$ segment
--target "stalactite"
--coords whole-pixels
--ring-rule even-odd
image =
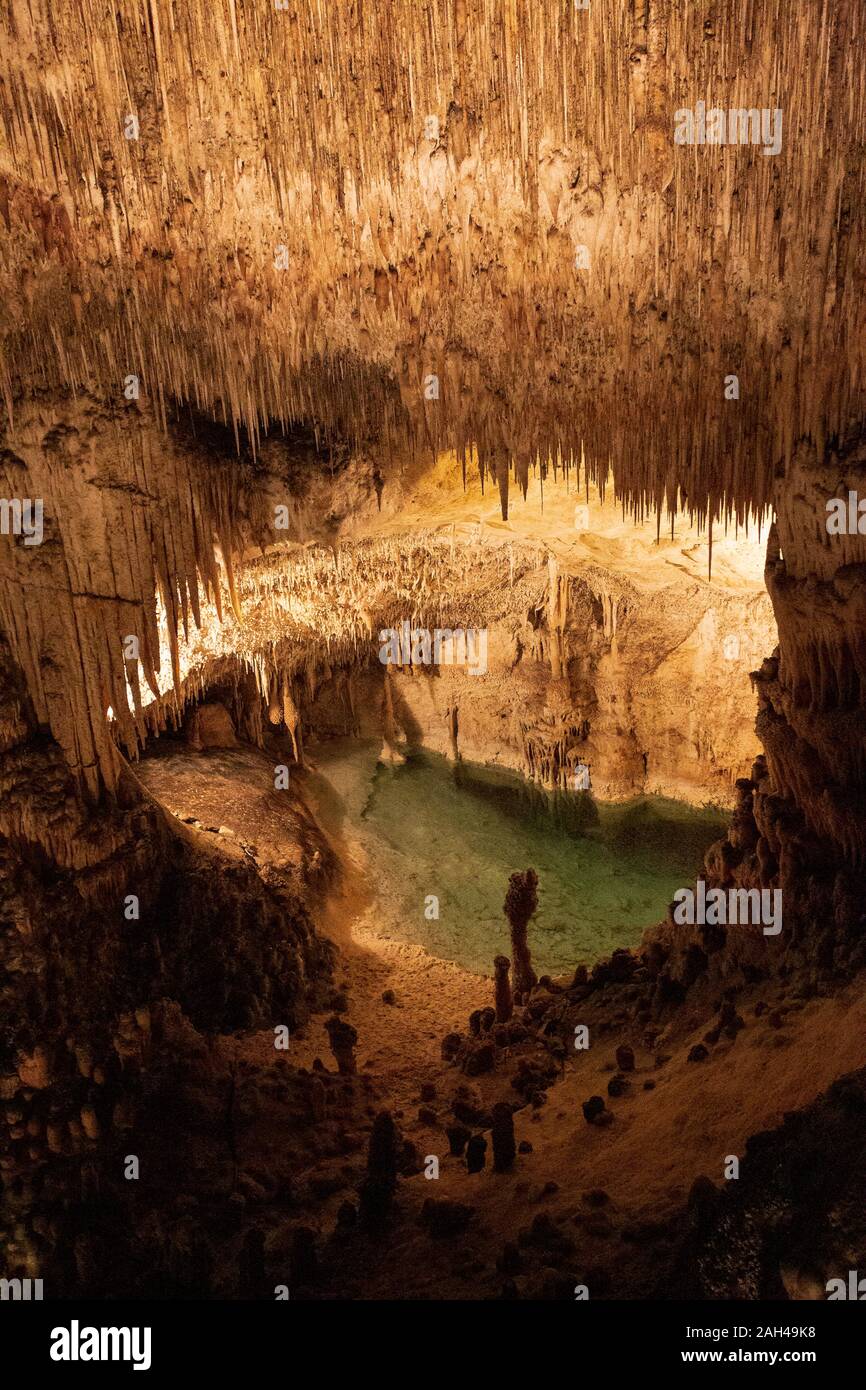
[[[857,481],[849,452],[865,413],[866,347],[859,287],[865,274],[863,24],[857,0],[816,0],[810,7],[720,0],[711,34],[682,6],[476,6],[384,0],[375,7],[299,6],[288,12],[247,0],[123,0],[119,7],[34,0],[0,15],[0,304],[3,493],[44,498],[48,545],[1,547],[0,618],[37,714],[92,797],[117,784],[120,748],[132,757],[151,729],[176,725],[222,664],[229,681],[252,675],[272,722],[285,722],[301,752],[299,710],[331,671],[369,648],[372,620],[434,617],[444,561],[439,544],[293,555],[283,574],[248,561],[274,545],[264,498],[242,488],[236,458],[196,470],[172,437],[156,438],[182,408],[223,421],[253,471],[277,433],[311,421],[323,446],[370,456],[379,486],[446,447],[496,489],[507,520],[511,471],[525,497],[532,473],[610,488],[634,518],[683,512],[707,529],[709,575],[719,527],[749,527],[775,505],[786,546],[767,574],[793,613],[804,570],[823,586],[864,559],[860,535],[828,537],[822,507]],[[846,697],[849,657],[863,689],[863,639],[832,608],[805,638],[783,612],[781,681],[816,708]],[[672,113],[700,101],[783,112],[782,149],[675,145]],[[560,675],[569,581],[551,562],[547,625],[532,641]],[[304,608],[312,591],[329,598],[329,631],[311,635]],[[539,777],[560,778],[563,758],[528,750]],[[618,595],[601,594],[604,635],[616,641]],[[474,557],[449,543],[462,588]],[[374,561],[387,566],[389,612]],[[302,633],[302,659],[287,650]]]
[[[557,680],[563,677],[563,651],[564,635],[568,617],[568,599],[569,577],[559,573],[556,558],[551,554],[548,558],[548,636],[550,644],[550,661],[553,678]]]
[[[278,683],[275,671],[270,677],[268,684],[269,691],[268,702],[268,712],[269,720],[272,725],[278,725],[282,717],[282,712],[279,698]]]
[[[384,462],[452,446],[498,484],[505,516],[511,466],[524,492],[531,466],[586,470],[599,484],[612,462],[615,486],[636,515],[674,503],[703,516],[743,522],[768,504],[776,458],[790,463],[797,440],[837,438],[862,412],[864,349],[854,285],[863,275],[863,177],[839,131],[862,132],[865,96],[859,78],[862,37],[856,0],[819,0],[806,11],[767,0],[744,48],[739,0],[725,0],[710,39],[681,7],[623,7],[598,19],[588,11],[483,7],[465,20],[466,44],[455,44],[452,5],[387,0],[355,30],[339,7],[255,8],[246,0],[174,6],[167,0],[125,0],[119,14],[82,0],[59,13],[40,0],[6,21],[0,76],[18,114],[0,132],[5,237],[0,270],[6,312],[0,324],[0,377],[10,419],[17,391],[31,382],[121,390],[124,372],[136,372],[158,416],[172,398],[192,402],[247,430],[254,454],[268,425],[314,418],[324,439],[377,440]],[[672,113],[684,102],[717,98],[727,106],[782,106],[785,138],[773,159],[754,144],[719,150],[674,145]],[[225,497],[217,525],[232,607],[236,599]],[[721,396],[727,371],[743,385],[735,408]],[[826,56],[827,82],[811,80],[816,42]],[[575,268],[574,245],[591,251],[589,269]],[[806,197],[820,167],[822,198]],[[216,62],[220,81],[202,80]],[[516,71],[502,56],[520,53]]]
[[[152,696],[162,696],[168,684],[176,694],[182,685],[179,630],[189,631],[188,614],[201,621],[200,584],[220,608],[221,589],[238,591],[229,564],[220,576],[214,552],[215,537],[221,535],[227,554],[242,548],[228,502],[226,467],[198,471],[167,444],[158,467],[149,450],[149,436],[119,411],[80,397],[59,410],[33,403],[19,411],[15,460],[0,468],[3,496],[36,496],[43,502],[45,541],[41,547],[3,546],[0,552],[0,621],[26,678],[39,721],[51,727],[73,771],[95,798],[103,787],[114,788],[120,768],[114,738],[133,754],[144,737],[142,675]],[[83,447],[104,467],[111,485],[93,489],[87,471],[74,465]],[[129,508],[128,493],[148,499],[146,505]]]
[[[281,684],[282,710],[283,720],[292,740],[293,754],[296,762],[303,765],[303,756],[301,734],[301,719],[293,698],[290,682],[284,673]]]

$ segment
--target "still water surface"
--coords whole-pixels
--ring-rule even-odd
[[[314,753],[325,822],[342,829],[363,851],[364,867],[380,902],[382,930],[470,970],[490,974],[494,955],[509,952],[508,929],[502,910],[509,874],[533,866],[539,877],[539,908],[530,926],[530,944],[537,973],[563,974],[620,946],[636,945],[644,928],[662,919],[675,890],[692,882],[707,847],[724,833],[727,818],[718,808],[698,809],[671,800],[644,797],[627,803],[600,803],[587,793],[545,793],[512,773],[465,763],[455,764],[428,752],[393,770],[377,764],[378,744],[342,741],[318,747]],[[439,897],[439,920],[425,918],[425,900],[429,894]]]

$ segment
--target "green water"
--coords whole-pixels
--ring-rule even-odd
[[[529,929],[533,963],[538,973],[563,974],[616,948],[637,944],[645,927],[662,919],[675,890],[692,882],[708,845],[723,834],[727,818],[717,809],[698,809],[662,798],[643,798],[627,803],[599,803],[586,793],[545,793],[514,774],[464,763],[456,765],[428,752],[393,770],[376,763],[378,745],[341,742],[316,749],[318,799],[327,824],[346,830],[362,850],[365,871],[378,898],[369,920],[386,935],[423,945],[432,954],[489,975],[495,954],[509,951],[508,932],[502,908],[510,873],[532,866],[539,876],[539,907]],[[439,920],[425,919],[425,897],[439,898]]]

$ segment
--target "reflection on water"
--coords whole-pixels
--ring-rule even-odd
[[[661,919],[676,889],[691,882],[708,845],[723,834],[726,822],[719,810],[698,810],[670,800],[649,797],[622,804],[597,803],[589,793],[547,793],[510,772],[463,763],[455,765],[428,752],[393,770],[376,764],[377,745],[343,742],[318,748],[315,758],[325,785],[322,806],[327,821],[346,820],[352,836],[362,845],[378,898],[379,925],[386,934],[423,945],[430,953],[489,974],[495,954],[510,949],[502,907],[510,872],[532,866],[539,875],[539,909],[530,926],[530,942],[537,973],[562,974],[624,945],[636,945],[645,927]],[[439,898],[439,920],[425,918],[425,900],[430,894]]]

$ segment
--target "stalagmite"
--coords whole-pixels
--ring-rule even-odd
[[[509,974],[510,970],[510,960],[503,955],[499,955],[494,959],[495,981],[495,997],[496,1021],[500,1023],[509,1021],[513,1013],[513,1004],[511,986]]]
[[[336,1015],[328,1019],[325,1026],[328,1034],[329,1042],[341,1075],[354,1075],[357,1069],[354,1049],[357,1042],[357,1030],[345,1020]]]
[[[363,1222],[373,1229],[381,1229],[390,1216],[397,1184],[398,1131],[394,1120],[388,1111],[382,1111],[375,1118],[369,1142],[366,1176],[360,1191],[360,1211]]]
[[[537,907],[537,891],[538,879],[534,870],[530,868],[523,872],[518,872],[511,875],[504,905],[504,911],[510,927],[514,968],[514,996],[521,1003],[538,981],[531,965],[531,955],[527,941],[527,926]]]
[[[488,1143],[482,1134],[476,1134],[469,1139],[466,1146],[466,1158],[467,1170],[470,1174],[481,1172],[485,1166]]]

